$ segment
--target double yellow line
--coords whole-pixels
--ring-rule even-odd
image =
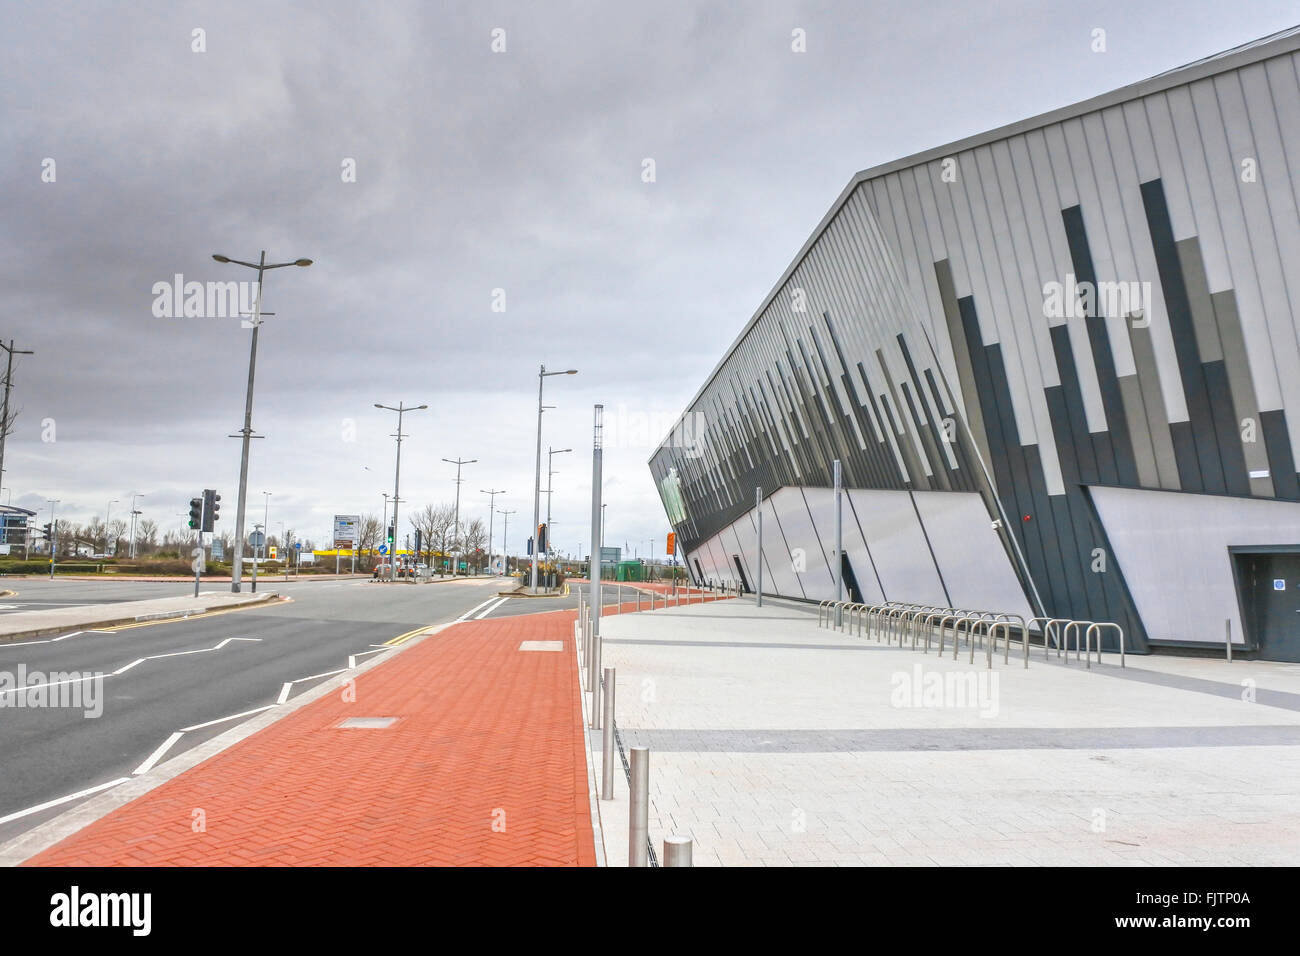
[[[432,624],[420,626],[384,642],[383,646],[397,646],[430,629],[437,625]]]

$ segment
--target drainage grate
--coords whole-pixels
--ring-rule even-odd
[[[340,729],[385,729],[393,725],[399,719],[395,717],[351,717],[343,720],[336,726]]]

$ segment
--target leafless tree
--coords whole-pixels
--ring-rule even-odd
[[[463,549],[473,562],[476,571],[481,570],[481,564],[484,557],[483,552],[488,543],[488,537],[487,530],[482,519],[476,518],[467,526],[462,529]]]
[[[156,550],[158,543],[158,528],[156,522],[150,519],[141,519],[137,526],[137,538],[136,547],[138,555],[147,555]]]

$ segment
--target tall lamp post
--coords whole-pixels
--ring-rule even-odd
[[[250,445],[250,440],[253,436],[251,421],[257,347],[261,321],[262,293],[263,276],[266,271],[290,266],[309,267],[313,260],[302,258],[289,262],[267,264],[264,249],[257,264],[232,259],[216,253],[212,257],[218,263],[239,265],[257,270],[257,285],[254,303],[254,314],[251,322],[252,330],[244,423],[238,434],[230,437],[241,437],[241,463],[237,505],[234,550],[232,561],[232,592],[239,593],[241,589],[247,485]]]
[[[130,531],[129,558],[133,560],[136,556],[136,524],[137,518],[142,512],[136,509],[136,499],[143,496],[141,493],[132,493]]]
[[[490,495],[489,514],[490,512],[489,531],[489,560],[488,565],[490,569],[493,564],[495,539],[494,538],[494,517],[495,513],[494,504],[494,499],[496,494],[506,493],[504,490],[481,490],[479,492]]]
[[[546,525],[548,530],[547,534],[548,540],[548,552],[551,541],[551,513],[552,491],[552,477],[555,472],[553,468],[553,455],[558,454],[572,452],[573,448],[559,449],[552,449],[548,447],[548,475]]]
[[[458,459],[454,460],[443,458],[442,461],[457,465],[455,506],[454,529],[454,535],[453,540],[459,556],[463,556],[463,546],[460,541],[459,524],[459,499],[461,479],[461,465],[471,463],[476,463],[477,459],[467,460]],[[454,576],[459,567],[453,569]]]
[[[496,513],[500,513],[504,515],[503,535],[503,572],[508,574],[508,521],[509,515],[517,513],[517,509],[500,510]]]
[[[395,489],[392,497],[393,513],[392,525],[394,534],[393,549],[389,564],[390,572],[389,581],[396,581],[396,556],[398,529],[398,516],[400,477],[400,464],[401,444],[403,439],[402,428],[402,417],[406,411],[423,410],[428,408],[427,404],[413,407],[405,406],[403,402],[399,402],[399,406],[395,407],[374,403],[375,408],[398,412],[398,422],[396,435],[397,445],[395,475]]]
[[[9,396],[12,385],[13,359],[14,355],[33,355],[34,351],[16,349],[12,339],[6,344],[0,341],[0,347],[7,352],[7,360],[4,384],[3,406],[0,410],[0,484],[3,484],[5,440],[10,426]]]
[[[544,379],[549,376],[578,374],[576,369],[547,372],[544,364],[539,367],[539,383],[536,452],[534,507],[534,540],[532,552],[530,589],[535,592],[537,588],[539,542],[537,538],[540,519],[540,487],[543,393]]]

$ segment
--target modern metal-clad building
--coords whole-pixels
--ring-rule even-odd
[[[832,461],[841,460],[845,485],[843,578],[853,597],[996,609],[1121,624],[1130,646],[1223,646],[1227,626],[1238,649],[1275,659],[1300,658],[1300,60],[1300,26],[1072,106],[859,173],[853,178],[651,459],[651,469],[692,575],[754,586],[760,559],[768,593],[819,600],[833,595],[835,548]],[[755,487],[764,497],[764,553],[756,553]]]

